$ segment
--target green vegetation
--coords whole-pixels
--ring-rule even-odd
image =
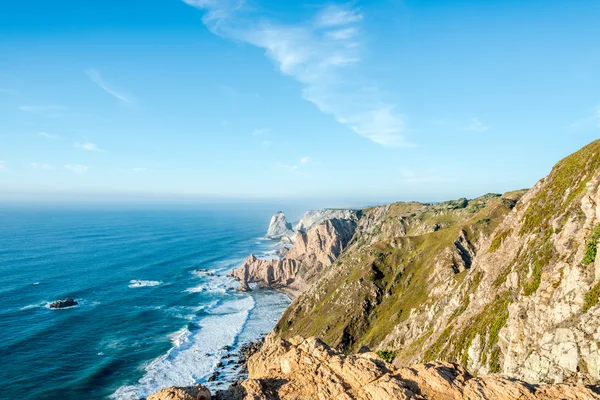
[[[595,226],[595,227],[590,238],[589,239],[586,245],[585,254],[582,262],[584,266],[591,264],[596,260],[598,242],[600,239],[600,224]]]
[[[377,351],[377,355],[385,361],[391,363],[394,359],[395,358],[397,353],[396,351],[391,351],[387,350],[383,351]]]
[[[586,312],[596,305],[597,305],[600,299],[600,282],[599,282],[589,290],[585,295],[585,300],[583,309],[585,313]]]
[[[474,339],[479,335],[481,347],[481,357],[480,361],[486,362],[488,352],[490,355],[490,368],[499,368],[499,350],[496,350],[499,337],[500,330],[505,326],[508,319],[508,306],[511,301],[511,293],[507,291],[501,295],[497,296],[495,300],[486,306],[483,311],[472,319],[462,330],[456,331],[452,325],[449,325],[432,346],[426,351],[425,360],[429,361],[437,359],[449,359],[457,362],[461,362],[464,366],[468,366],[468,350],[471,346]]]
[[[523,286],[524,295],[529,296],[535,293],[538,289],[540,285],[541,281],[541,277],[542,269],[540,261],[535,261],[533,270],[530,278]]]
[[[489,248],[488,252],[492,253],[498,250],[506,238],[512,233],[512,229],[507,229],[498,233],[494,238]]]
[[[587,177],[591,176],[591,172],[600,168],[600,141],[595,141],[556,164],[543,187],[532,200],[530,205],[525,214],[523,226],[519,233],[523,235],[533,233],[540,233],[544,236],[544,232],[552,227],[548,224],[552,216],[556,216],[568,210],[574,200],[584,193]]]

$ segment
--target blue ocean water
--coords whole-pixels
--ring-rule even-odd
[[[272,242],[262,239],[273,207],[211,206],[198,207],[172,207],[139,209],[66,208],[45,209],[0,207],[0,295],[3,300],[0,309],[0,399],[138,399],[166,386],[206,382],[224,353],[223,346],[237,346],[246,341],[255,339],[271,329],[289,302],[287,296],[267,290],[242,293],[229,289],[237,284],[225,275],[251,252],[265,254],[274,250]],[[70,309],[52,310],[47,307],[48,302],[72,296],[80,305]],[[226,380],[235,378],[236,370],[226,369],[221,376]],[[221,388],[226,383],[212,384],[213,389]]]

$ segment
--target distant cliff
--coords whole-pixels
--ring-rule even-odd
[[[294,297],[306,289],[323,270],[331,265],[346,247],[352,238],[357,225],[358,216],[356,212],[345,210],[326,211],[322,212],[310,212],[310,217],[301,219],[297,225],[298,229],[290,241],[294,243],[292,248],[280,259],[263,260],[251,254],[241,266],[232,271],[231,275],[240,281],[243,288],[247,290],[250,284],[254,283],[264,287],[268,287],[282,290]],[[286,217],[281,213],[276,213],[272,219],[280,228]],[[271,224],[268,231],[275,232],[276,228]],[[346,217],[338,220],[337,216]]]

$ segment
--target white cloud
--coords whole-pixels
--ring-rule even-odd
[[[81,175],[85,174],[88,170],[88,167],[83,165],[70,164],[66,164],[65,166],[64,164],[64,168],[74,173],[74,174]]]
[[[55,118],[56,117],[60,117],[64,112],[67,108],[63,106],[59,105],[25,105],[17,107],[21,111],[45,117]]]
[[[298,166],[296,165],[291,165],[283,163],[278,161],[275,164],[278,168],[291,171],[295,171],[298,170]]]
[[[255,129],[252,133],[253,136],[259,136],[265,134],[269,132],[269,129]]]
[[[490,128],[477,118],[473,117],[470,122],[464,129],[465,131],[474,132],[484,132],[488,130]]]
[[[356,133],[384,146],[406,146],[404,117],[395,110],[394,105],[383,100],[383,96],[374,84],[360,76],[359,69],[362,52],[362,43],[360,26],[363,16],[361,12],[347,4],[328,6],[309,19],[299,24],[282,23],[267,20],[256,14],[256,8],[248,7],[243,0],[183,0],[187,3],[204,11],[203,22],[211,32],[224,38],[251,44],[264,50],[267,57],[273,61],[282,74],[292,77],[303,85],[302,97],[313,103],[323,112],[330,115]]]
[[[55,140],[62,139],[57,135],[56,135],[44,132],[39,132],[38,134],[43,137],[47,139],[50,139]]]
[[[85,72],[93,82],[99,87],[117,99],[123,104],[129,104],[133,103],[133,99],[115,90],[105,83],[100,74],[97,70],[93,69],[89,69]]]
[[[89,142],[84,143],[74,142],[74,147],[89,151],[102,152],[105,150],[100,149],[95,143]]]
[[[363,14],[359,12],[359,10],[350,8],[346,5],[329,5],[316,18],[317,25],[324,27],[332,27],[346,25],[361,21],[363,18]]]
[[[279,161],[275,163],[276,167],[277,167],[284,170],[293,171],[298,171],[298,172],[304,167],[310,163],[312,163],[312,158],[308,156],[303,156],[305,157],[300,158],[297,164],[292,164],[294,165],[287,164],[280,162]]]
[[[33,162],[29,165],[34,169],[49,170],[54,168],[52,166],[48,164],[38,163]]]
[[[135,167],[137,168],[133,168],[132,171],[137,173],[144,172],[148,170],[147,168],[139,167]]]
[[[598,128],[600,128],[600,104],[598,104],[587,117],[581,118],[575,121],[568,126],[569,133],[575,133],[579,131],[583,131]]]

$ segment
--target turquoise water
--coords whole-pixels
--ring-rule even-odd
[[[206,382],[224,353],[223,347],[254,339],[270,330],[290,300],[285,296],[269,290],[259,290],[246,294],[229,289],[237,284],[225,275],[251,252],[265,254],[273,251],[273,243],[263,239],[273,208],[259,206],[245,207],[230,205],[136,210],[128,209],[39,209],[6,207],[0,208],[0,295],[3,300],[0,310],[0,398],[59,399],[138,399],[162,387]],[[48,302],[73,296],[80,303],[77,307],[61,310],[49,310]],[[234,369],[222,371],[223,382],[211,385],[213,389],[221,388],[237,376]],[[195,269],[208,269],[213,276]]]

